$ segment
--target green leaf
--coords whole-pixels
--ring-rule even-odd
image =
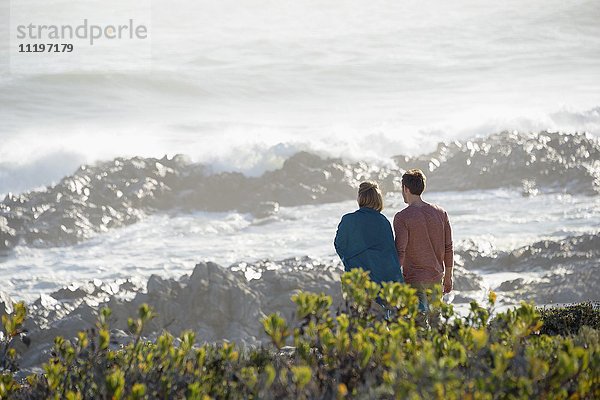
[[[293,380],[299,388],[299,389],[303,389],[310,381],[312,377],[312,370],[307,366],[293,366],[292,369],[293,376]]]

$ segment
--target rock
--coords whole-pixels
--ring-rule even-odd
[[[148,322],[143,334],[148,337],[154,337],[166,329],[176,336],[189,328],[196,332],[199,341],[213,342],[227,340],[244,345],[258,345],[267,340],[260,321],[267,313],[278,312],[292,319],[295,308],[290,298],[297,290],[309,290],[332,294],[335,302],[340,299],[340,263],[329,265],[305,257],[284,260],[279,262],[267,261],[257,263],[240,265],[225,268],[211,262],[198,263],[188,279],[164,279],[156,275],[149,277],[146,294],[138,287],[133,298],[127,299],[105,292],[102,288],[116,285],[93,284],[98,290],[81,289],[65,288],[37,300],[30,306],[32,326],[31,333],[32,347],[24,350],[23,365],[28,368],[34,367],[48,359],[52,341],[57,334],[71,339],[80,331],[94,326],[99,308],[107,306],[113,310],[110,321],[115,345],[126,343],[129,339],[127,321],[129,317],[136,316],[140,305],[147,302],[155,311],[156,317]],[[242,265],[257,271],[266,278],[247,281]],[[103,302],[97,303],[98,298],[108,298]]]
[[[538,305],[572,303],[589,301],[596,302],[600,301],[600,295],[597,289],[600,285],[600,277],[598,274],[598,262],[586,264],[574,266],[562,267],[542,275],[539,279],[518,279],[502,283],[497,289],[505,298],[510,299],[514,303],[521,301],[532,301]]]
[[[479,291],[483,290],[483,282],[481,276],[475,273],[471,272],[460,266],[455,266],[453,270],[453,289],[460,291]]]
[[[164,279],[157,275],[153,273],[148,280],[147,285],[147,292],[150,297],[154,296],[159,297],[166,296],[170,296],[174,292],[181,289],[181,285],[176,281],[169,279]]]
[[[527,134],[502,132],[488,137],[447,144],[441,142],[435,152],[417,157],[395,156],[396,168],[383,168],[361,162],[349,163],[337,158],[325,158],[306,152],[300,152],[288,158],[280,169],[266,172],[258,178],[231,172],[214,174],[205,166],[192,163],[183,156],[156,158],[119,158],[89,166],[84,164],[74,174],[47,188],[18,195],[8,194],[0,205],[0,251],[10,249],[20,242],[35,246],[58,246],[76,244],[106,230],[135,223],[146,215],[166,210],[201,211],[236,211],[253,213],[257,219],[272,217],[280,207],[336,202],[354,198],[360,181],[376,179],[384,191],[400,191],[402,174],[406,168],[422,168],[427,175],[429,188],[436,191],[505,188],[516,188],[528,196],[543,191],[595,194],[600,193],[600,144],[598,139],[585,134],[572,135],[544,132]]]
[[[7,293],[0,291],[0,326],[2,326],[1,318],[3,315],[12,314],[14,310],[13,306],[14,302],[10,296]]]
[[[478,248],[459,248],[456,252],[465,268],[469,270],[480,270],[492,272],[545,272],[560,267],[572,267],[576,265],[585,265],[589,264],[597,266],[600,258],[600,236],[593,234],[582,234],[584,235],[570,237],[560,240],[544,240],[507,252],[500,252],[492,249],[479,252]]]
[[[600,282],[598,271],[600,256],[600,236],[595,234],[583,234],[558,240],[544,240],[509,251],[498,251],[492,248],[475,244],[472,248],[469,243],[461,243],[457,252],[458,263],[466,269],[472,271],[528,273],[527,278],[519,278],[503,282],[494,290],[498,291],[507,303],[517,303],[522,300],[533,301],[537,304],[558,303],[567,303],[583,301],[596,301],[600,299],[596,288]],[[538,273],[538,277],[532,277],[530,273]]]
[[[62,288],[55,292],[51,295],[54,299],[59,300],[74,300],[81,299],[91,294],[88,288],[84,285],[78,286],[74,285]]]
[[[9,226],[8,219],[0,215],[0,250],[5,250],[10,248],[17,244],[17,240],[16,233],[15,229],[14,229]],[[2,209],[0,207],[0,212]]]
[[[397,156],[393,158],[400,168],[421,168],[428,177],[428,186],[435,190],[476,190],[500,188],[514,188],[528,195],[534,195],[543,190],[594,195],[600,193],[600,169],[597,164],[600,159],[600,140],[588,134],[570,134],[545,132],[533,133],[503,132],[486,137],[473,139],[462,142],[440,143],[436,151],[428,154],[415,157]]]
[[[261,219],[271,217],[279,212],[279,203],[271,201],[266,201],[258,204],[252,212],[255,218]]]
[[[300,290],[330,295],[333,299],[332,312],[342,304],[340,279],[343,269],[340,260],[323,261],[306,257],[297,257],[278,261],[265,260],[252,263],[241,262],[225,268],[211,262],[198,263],[190,276],[177,279],[165,279],[155,275],[148,278],[147,291],[131,282],[111,285],[98,282],[85,284],[86,290],[63,289],[39,299],[29,305],[30,316],[27,321],[31,332],[32,346],[24,351],[27,365],[31,368],[46,359],[54,336],[74,337],[78,331],[93,326],[97,317],[97,310],[106,306],[112,308],[111,329],[119,333],[115,337],[116,343],[127,343],[128,332],[127,319],[136,316],[141,304],[148,303],[158,315],[148,322],[143,334],[151,339],[165,330],[177,336],[184,330],[192,329],[200,342],[212,342],[227,340],[246,345],[258,345],[267,341],[260,322],[261,317],[277,311],[290,321],[294,318],[295,307],[290,297]],[[496,271],[503,266],[525,269],[529,264],[545,267],[542,278],[531,280],[519,279],[503,283],[497,289],[502,305],[516,304],[521,300],[533,300],[538,304],[598,300],[597,288],[600,284],[598,270],[598,238],[593,235],[582,235],[558,241],[543,241],[509,252],[490,251],[478,257],[473,249],[463,248],[459,250],[454,282],[457,293],[453,302],[459,305],[483,297],[484,293],[481,277],[470,269],[479,268],[486,263],[497,263],[491,269]],[[0,293],[0,311],[12,302],[7,296]],[[125,295],[114,287],[126,289]],[[246,276],[259,277],[248,280]]]

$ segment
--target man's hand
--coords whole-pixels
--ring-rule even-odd
[[[448,274],[444,277],[443,286],[443,294],[446,294],[451,292],[453,288],[453,285],[452,276]]]

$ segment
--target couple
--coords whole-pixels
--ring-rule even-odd
[[[411,169],[402,175],[402,192],[404,201],[408,206],[396,214],[393,223],[395,238],[388,220],[381,212],[383,208],[383,197],[376,182],[361,182],[358,193],[359,210],[343,216],[338,228],[334,243],[336,251],[342,260],[346,271],[359,267],[370,272],[371,279],[378,283],[389,281],[405,282],[416,288],[419,301],[419,308],[425,320],[436,317],[430,314],[429,304],[432,300],[426,291],[437,284],[443,284],[443,293],[449,293],[452,289],[453,250],[451,229],[446,210],[421,200],[421,195],[425,188],[426,178],[421,170]]]

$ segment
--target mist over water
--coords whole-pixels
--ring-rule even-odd
[[[475,1],[443,2],[346,1],[325,4],[317,1],[157,1],[152,2],[151,38],[153,59],[150,68],[133,60],[130,70],[65,67],[65,72],[50,74],[7,73],[0,80],[0,193],[21,191],[53,182],[85,162],[121,156],[159,156],[181,152],[213,165],[216,170],[236,170],[255,175],[280,166],[284,159],[297,150],[306,149],[352,159],[378,160],[397,154],[417,154],[432,150],[437,142],[506,130],[537,131],[544,129],[600,134],[600,5],[595,1],[549,1],[480,3]],[[48,6],[70,8],[56,0],[49,0]]]

